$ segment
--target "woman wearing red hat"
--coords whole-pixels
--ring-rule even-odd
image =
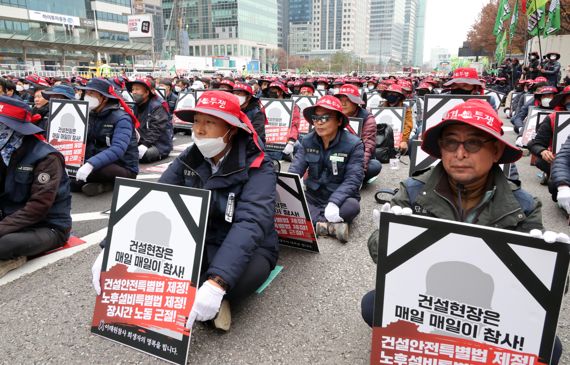
[[[265,128],[266,118],[265,114],[262,110],[258,98],[254,96],[253,88],[248,83],[237,82],[233,89],[233,93],[238,97],[240,104],[241,110],[247,115],[261,140],[265,143]]]
[[[307,199],[312,220],[316,227],[317,234],[334,236],[344,243],[348,241],[348,224],[360,213],[360,188],[364,175],[362,167],[364,162],[364,149],[362,140],[345,129],[349,119],[343,112],[343,108],[338,99],[332,96],[324,96],[313,106],[305,108],[303,112],[305,119],[314,127],[313,131],[306,135],[301,142],[300,147],[288,171],[303,177],[308,172],[305,182]]]
[[[217,329],[229,330],[231,321],[230,304],[240,303],[251,294],[265,281],[276,264],[278,256],[278,240],[274,225],[274,217],[276,176],[270,159],[265,156],[258,141],[258,137],[248,118],[240,109],[238,98],[231,93],[220,91],[206,91],[200,98],[195,108],[175,111],[176,117],[193,124],[194,144],[176,158],[160,178],[159,182],[169,184],[211,190],[211,195],[200,284],[187,325],[191,327],[195,321],[213,321]],[[99,272],[101,265],[96,263],[93,270],[94,285],[97,291],[99,284]]]

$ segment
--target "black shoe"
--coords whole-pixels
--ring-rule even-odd
[[[108,192],[113,190],[113,185],[110,183],[87,183],[83,185],[81,189],[84,194],[88,196],[94,196],[99,195],[105,192]]]

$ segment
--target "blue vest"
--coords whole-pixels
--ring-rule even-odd
[[[86,160],[105,150],[111,146],[116,123],[121,119],[126,118],[130,120],[131,118],[128,113],[118,107],[105,110],[97,115],[91,114],[89,120],[89,125],[86,152]],[[138,146],[135,129],[133,124],[131,137],[126,152],[115,162],[119,165],[135,173],[138,173]]]
[[[306,135],[301,142],[305,150],[305,160],[308,166],[308,177],[305,183],[306,187],[311,190],[312,195],[324,199],[328,199],[333,192],[335,192],[345,179],[345,169],[351,154],[355,146],[361,143],[360,138],[352,134],[345,129],[340,129],[334,140],[330,143],[329,147],[326,151],[314,131]]]
[[[5,217],[12,214],[25,206],[29,199],[31,194],[31,187],[34,181],[34,169],[37,163],[47,157],[48,154],[56,154],[61,158],[62,166],[64,162],[63,156],[50,145],[34,138],[36,137],[25,137],[24,142],[19,152],[13,154],[8,167],[5,181],[4,192],[0,197],[0,206]],[[71,209],[71,203],[70,182],[67,174],[63,173],[56,198],[43,221],[38,223],[37,226],[46,226],[57,229],[68,234],[71,228],[72,222],[70,213]]]

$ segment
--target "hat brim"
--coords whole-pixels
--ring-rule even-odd
[[[400,95],[405,98],[405,94],[403,92],[392,90],[383,90],[381,93],[381,97],[384,99],[386,99],[386,95],[389,93],[396,93]]]
[[[563,92],[555,95],[553,99],[549,104],[551,108],[553,108],[562,104],[566,98],[566,97],[570,95],[570,92]]]
[[[93,91],[97,92],[107,98],[112,99],[118,99],[118,98],[106,92],[104,92],[95,88],[90,87],[86,86],[77,86],[76,89],[81,90],[86,90]]]
[[[458,78],[456,79],[452,79],[444,84],[443,86],[445,87],[460,83],[462,84],[466,84],[479,86],[483,87],[483,83],[481,81],[469,78]]]
[[[132,87],[134,84],[138,84],[143,86],[153,95],[155,94],[154,90],[151,89],[146,83],[139,81],[128,81],[130,82],[126,82],[125,86],[128,92],[131,93],[132,93]]]
[[[544,56],[549,58],[551,55],[555,55],[556,56],[556,60],[559,60],[561,57],[561,55],[557,53],[548,53]]]
[[[62,93],[50,91],[42,91],[42,97],[43,95],[44,99],[49,100],[50,97],[54,95],[60,95],[65,97],[70,100],[74,100],[75,99],[75,95],[72,97],[69,95]]]
[[[0,123],[4,124],[15,131],[23,135],[31,135],[43,132],[44,130],[36,125],[30,122],[23,122],[19,120],[16,120],[6,116],[0,115]]]
[[[251,134],[253,133],[248,126],[235,116],[218,110],[214,110],[206,108],[194,108],[190,109],[183,109],[175,111],[174,114],[180,119],[187,122],[192,123],[194,122],[194,117],[196,113],[200,113],[210,115],[219,118],[223,120],[227,123],[231,125],[242,129]]]
[[[312,120],[312,115],[313,115],[316,108],[319,107],[329,110],[334,111],[340,114],[341,118],[342,125],[341,126],[343,129],[347,124],[348,126],[349,121],[348,117],[343,113],[327,105],[312,105],[314,106],[306,107],[303,111],[303,115],[305,119],[310,125],[314,125],[313,121]]]
[[[338,98],[338,96],[344,96],[348,97],[350,101],[356,104],[361,105],[365,104],[362,98],[355,96],[351,94],[340,94],[341,93],[333,95]]]
[[[503,154],[498,160],[498,164],[513,163],[519,160],[522,156],[522,150],[512,144],[503,137],[505,136],[499,136],[482,126],[475,125],[456,120],[446,120],[426,130],[424,134],[421,146],[421,149],[430,155],[441,160],[441,151],[438,142],[442,129],[447,126],[457,123],[460,123],[468,125],[478,129],[486,133],[490,136],[496,139],[505,145],[505,148]]]

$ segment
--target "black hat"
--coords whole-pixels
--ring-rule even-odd
[[[110,94],[110,88],[113,89],[113,85],[107,80],[102,78],[92,78],[87,82],[86,86],[77,86],[76,88],[80,90],[88,90],[95,91],[99,93],[105,97],[111,99],[119,99],[115,96]]]

